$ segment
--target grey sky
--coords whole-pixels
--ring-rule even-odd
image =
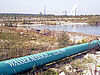
[[[63,14],[64,10],[65,11],[69,12],[67,13],[70,14],[73,7],[76,6],[77,8],[77,14],[100,14],[100,0],[0,0],[0,13],[4,12],[7,13],[5,12],[10,12],[15,13],[13,12],[20,13],[28,13],[37,14],[41,12],[43,13],[44,3],[46,7],[46,13],[51,14]]]

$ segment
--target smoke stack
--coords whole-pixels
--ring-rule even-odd
[[[46,8],[44,4],[44,16],[46,13]]]
[[[74,5],[71,11],[71,15],[76,16],[76,13],[77,5]]]
[[[65,11],[65,15],[67,15],[67,11]]]

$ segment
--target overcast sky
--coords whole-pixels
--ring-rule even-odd
[[[57,14],[59,15],[64,14],[64,11],[67,11],[67,14],[70,15],[71,11],[71,10],[75,8],[77,11],[78,16],[80,14],[86,15],[84,14],[100,14],[100,0],[0,0],[0,13],[9,13],[7,12],[12,13],[26,13],[39,14],[41,12],[43,13],[44,8],[44,4],[46,8],[46,13],[49,14]]]

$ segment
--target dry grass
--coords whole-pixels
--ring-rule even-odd
[[[51,46],[54,46],[52,44],[52,43],[57,41],[56,40],[54,37],[47,36],[37,33],[33,32],[30,30],[21,28],[11,27],[4,27],[0,26],[0,58],[1,62],[2,60],[6,60],[9,59],[23,56],[33,54],[42,52],[46,50],[49,50]],[[48,45],[52,45],[50,46]]]

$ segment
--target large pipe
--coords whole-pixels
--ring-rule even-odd
[[[89,43],[86,43],[82,44],[69,47],[59,49],[51,51],[41,53],[27,56],[22,57],[13,59],[0,62],[0,75],[9,75],[16,74],[21,72],[26,71],[33,68],[33,66],[37,67],[38,66],[44,65],[51,62],[58,60],[62,58],[70,56],[84,51],[95,48],[96,47],[100,47],[100,41],[96,40],[97,41],[93,41]]]

